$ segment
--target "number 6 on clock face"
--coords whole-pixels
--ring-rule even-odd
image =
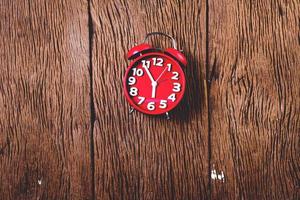
[[[172,57],[160,52],[152,52],[141,56],[132,63],[128,68],[125,75],[124,80],[125,95],[131,106],[137,110],[147,114],[154,114],[152,115],[162,114],[168,112],[176,107],[183,97],[185,89],[185,76],[182,69],[182,66]]]

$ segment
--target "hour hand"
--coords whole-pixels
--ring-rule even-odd
[[[151,86],[152,84],[152,93],[151,97],[154,98],[156,97],[156,92],[157,82],[152,82]]]

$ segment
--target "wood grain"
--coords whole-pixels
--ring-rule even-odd
[[[95,187],[97,199],[208,199],[208,163],[207,108],[205,100],[204,84],[205,70],[205,1],[194,1],[190,2],[178,1],[112,1],[91,0],[91,15],[93,19],[93,26],[94,32],[92,49],[94,98],[96,115],[94,131],[95,157]],[[125,57],[128,50],[136,43],[140,43],[144,38],[146,34],[153,31],[160,31],[173,35],[178,41],[188,58],[189,64],[186,70],[186,75],[188,79],[188,89],[186,97],[182,105],[172,113],[172,120],[168,121],[163,117],[150,117],[136,112],[130,115],[128,104],[123,96],[122,80],[128,62]],[[162,47],[170,47],[170,42],[162,38],[155,37],[150,43]]]
[[[300,0],[254,1],[239,1],[231,0],[226,2],[215,0],[209,0],[209,30],[210,86],[211,140],[212,155],[211,160],[212,171],[215,170],[219,177],[212,180],[212,199],[300,199],[300,147],[299,143],[300,121],[300,44],[299,40]],[[220,178],[223,171],[224,179]]]
[[[257,1],[235,0],[224,1],[216,0],[199,1],[161,0],[126,0],[51,1],[41,0],[16,1],[2,0],[0,6],[0,199],[141,199],[300,199],[300,21],[300,0]],[[187,56],[189,64],[185,71],[188,82],[186,94],[182,104],[172,114],[169,122],[163,117],[152,117],[136,112],[129,114],[129,106],[123,96],[122,81],[128,62],[124,56],[135,43],[140,43],[146,34],[153,31],[161,31],[174,36]],[[164,38],[154,37],[149,42],[155,46],[170,47],[170,42]]]
[[[86,1],[57,1],[35,0],[26,1],[20,0],[13,1],[3,0],[0,3],[0,47],[0,111],[0,199],[6,200],[11,199],[90,199],[92,193],[89,145],[90,113],[89,82],[88,9]]]

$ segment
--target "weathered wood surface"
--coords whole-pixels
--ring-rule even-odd
[[[93,67],[93,79],[94,97],[96,117],[94,130],[95,162],[95,190],[97,199],[207,199],[209,194],[208,183],[208,158],[207,115],[204,91],[205,65],[205,6],[204,2],[192,1],[101,1],[93,0],[91,10],[94,30],[92,51]],[[171,34],[178,39],[180,46],[188,56],[189,66],[186,70],[189,85],[186,98],[183,104],[172,116],[172,120],[168,121],[163,117],[150,117],[137,113],[129,114],[129,106],[123,96],[122,81],[128,62],[125,57],[128,50],[136,43],[140,43],[148,32],[159,31]],[[151,42],[157,46],[168,47],[172,44],[160,38],[156,38]]]
[[[44,0],[16,1],[5,0],[0,2],[0,145],[0,199],[296,199],[300,199],[300,137],[300,48],[300,0],[234,1],[207,0],[203,1],[142,1],[134,0],[122,1],[104,0],[48,1]],[[186,72],[188,82],[187,95],[183,103],[172,115],[172,120],[168,121],[162,117],[151,117],[138,113],[128,114],[129,107],[123,96],[121,81],[128,63],[125,56],[129,48],[142,41],[144,36],[150,31],[161,31],[175,36],[188,58],[189,63]],[[156,37],[149,42],[157,46],[169,47],[170,41]]]
[[[300,0],[258,1],[229,1],[209,0],[209,51],[210,73],[210,93],[209,100],[210,104],[211,138],[211,168],[218,174],[224,173],[225,180],[211,180],[212,192],[212,199],[300,199],[300,91],[300,42],[299,38],[300,16]]]
[[[0,5],[0,47],[0,111],[0,199],[88,199],[92,196],[89,144],[90,115],[89,78],[88,7],[86,1],[45,1],[1,0]]]

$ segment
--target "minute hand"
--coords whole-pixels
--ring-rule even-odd
[[[149,70],[146,66],[144,66],[145,70],[149,77],[152,83],[156,82],[155,81],[151,74]]]

